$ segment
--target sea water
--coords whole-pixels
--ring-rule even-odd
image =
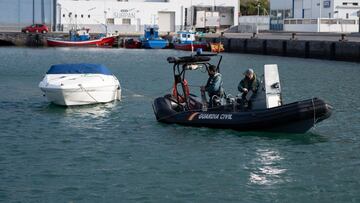
[[[356,63],[268,56],[224,53],[221,68],[226,94],[238,95],[237,86],[247,68],[253,68],[260,78],[264,64],[278,64],[284,102],[288,103],[314,97],[325,99],[334,107],[333,115],[306,134],[276,134],[188,127],[158,123],[153,113],[152,104],[153,99],[171,92],[173,83],[172,66],[165,61],[168,56],[182,56],[190,53],[170,50],[83,49],[57,48],[0,48],[0,202],[360,202],[360,104],[360,65]],[[123,91],[122,101],[105,104],[65,108],[50,104],[39,89],[38,84],[51,65],[62,63],[85,63],[104,63],[120,81]],[[200,95],[200,86],[205,84],[208,76],[202,69],[187,72],[191,93]]]

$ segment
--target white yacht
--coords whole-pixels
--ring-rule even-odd
[[[112,101],[121,99],[121,87],[119,81],[105,66],[98,64],[60,64],[56,65],[53,65],[47,72],[44,78],[39,84],[39,88],[44,92],[44,96],[46,96],[47,100],[55,104],[66,106],[81,105],[110,102]]]

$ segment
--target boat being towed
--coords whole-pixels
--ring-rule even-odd
[[[81,105],[110,102],[112,101],[121,99],[121,87],[118,80],[105,66],[98,64],[89,64],[83,63],[81,64],[60,64],[51,66],[43,79],[39,84],[39,88],[44,92],[44,96],[46,96],[47,100],[55,104],[66,106]]]
[[[204,91],[202,94],[201,99],[190,93],[185,76],[185,72],[198,69],[207,71],[210,64],[211,57],[217,55],[213,54],[203,55],[200,54],[183,57],[170,57],[166,60],[173,65],[173,71],[175,80],[173,94],[169,94],[155,99],[153,107],[156,118],[159,122],[168,123],[173,123],[190,126],[228,129],[232,129],[240,131],[263,131],[293,133],[305,133],[317,123],[330,117],[332,111],[332,107],[322,99],[314,98],[287,104],[283,104],[282,100],[280,83],[277,65],[265,65],[264,70],[264,77],[261,82],[260,87],[255,97],[250,100],[250,91],[245,99],[240,95],[236,97],[228,95],[223,98],[216,97],[212,98],[212,108],[207,108],[208,104]],[[218,71],[221,63],[222,56],[218,55],[220,58],[217,65]]]

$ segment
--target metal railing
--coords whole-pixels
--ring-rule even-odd
[[[359,21],[358,20],[352,19],[341,19],[331,18],[321,19],[315,18],[317,19],[284,19],[284,24],[318,24],[318,23],[320,19],[320,24],[330,24],[328,25],[335,24],[340,24],[347,25],[345,24],[354,25],[359,23]]]

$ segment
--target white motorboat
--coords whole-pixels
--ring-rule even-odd
[[[119,81],[105,66],[98,64],[61,64],[57,65],[53,65],[47,72],[43,80],[39,84],[39,88],[44,92],[44,96],[46,96],[47,100],[55,104],[66,106],[81,105],[110,102],[112,101],[121,99],[121,87]]]

